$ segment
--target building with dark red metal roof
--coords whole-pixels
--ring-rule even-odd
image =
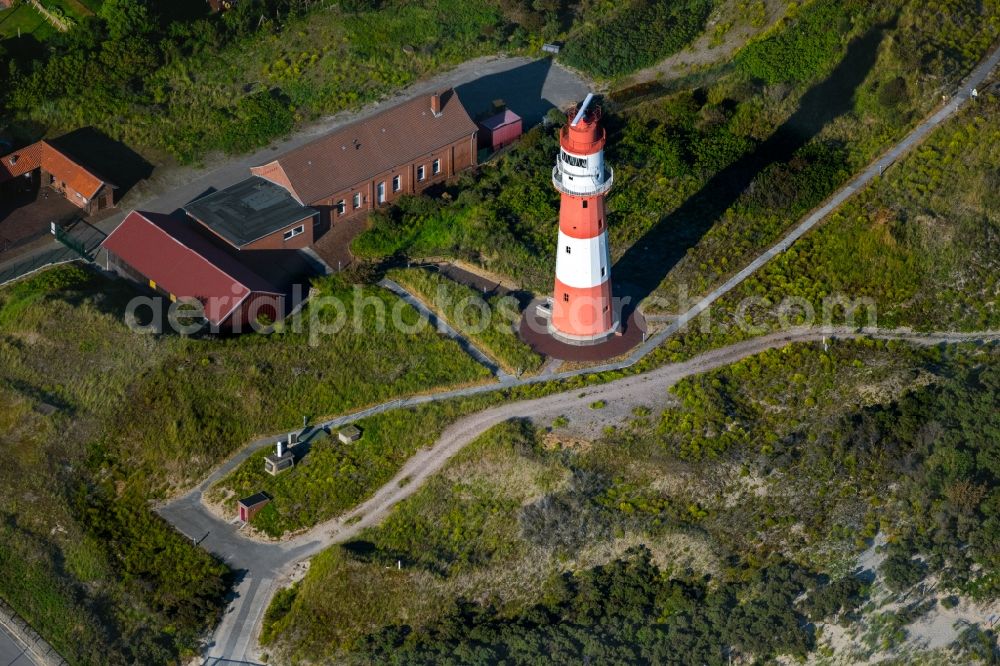
[[[477,163],[477,128],[453,89],[440,93],[423,95],[335,131],[283,155],[271,162],[251,169],[253,174],[284,187],[299,203],[319,210],[322,223],[335,224],[338,219],[394,201],[398,196],[419,192]]]
[[[157,213],[132,211],[118,227],[104,240],[102,247],[107,251],[108,267],[123,276],[145,284],[168,297],[170,301],[196,301],[201,304],[205,318],[214,328],[238,332],[248,332],[256,321],[279,321],[284,316],[284,297],[280,291],[204,237],[193,222]]]

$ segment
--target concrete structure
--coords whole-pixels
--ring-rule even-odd
[[[553,185],[561,194],[555,283],[549,331],[557,339],[572,344],[586,345],[600,343],[615,333],[620,326],[619,315],[613,304],[610,275],[611,264],[606,221],[605,196],[612,186],[613,172],[604,162],[605,130],[600,126],[601,108],[591,104],[592,95],[588,95],[578,110],[574,109],[560,135],[560,152],[552,174]]]
[[[248,497],[238,500],[238,515],[240,520],[245,523],[250,522],[254,516],[270,502],[272,498],[265,492],[259,492]]]
[[[101,243],[108,256],[107,264],[109,269],[164,294],[172,302],[180,300],[201,303],[204,319],[215,328],[235,332],[251,332],[253,323],[263,320],[277,321],[284,317],[284,296],[266,281],[201,235],[195,223],[162,214],[134,211]]]
[[[253,174],[283,187],[300,203],[320,211],[320,226],[335,225],[339,220],[392,202],[402,195],[417,193],[477,163],[477,127],[452,89],[443,92],[423,95],[329,134],[289,152],[273,161],[250,169]]]
[[[51,143],[43,140],[13,152],[0,158],[0,185],[7,183],[17,184],[17,178],[30,185],[51,188],[88,215],[114,207],[114,185],[102,179],[75,159],[54,147]]]
[[[204,196],[186,205],[184,209],[187,214],[225,242],[239,250],[288,249],[299,249],[311,246],[314,238],[313,230],[318,217],[318,211],[300,204],[283,188],[256,175],[224,189]]]
[[[362,432],[360,428],[354,424],[350,424],[339,430],[338,434],[338,438],[342,443],[347,444],[355,442],[361,438]]]
[[[295,463],[294,454],[285,445],[280,439],[276,444],[276,449],[274,453],[265,456],[265,471],[270,475],[275,476],[281,472],[293,468]],[[292,443],[290,438],[289,445]]]

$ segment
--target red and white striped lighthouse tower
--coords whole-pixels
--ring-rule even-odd
[[[597,344],[614,334],[620,326],[619,315],[613,304],[610,277],[610,258],[604,197],[613,184],[613,170],[604,163],[605,130],[600,126],[601,109],[595,105],[591,106],[593,95],[589,94],[560,135],[560,152],[553,173],[553,184],[561,194],[555,283],[549,331],[555,337],[571,344]]]

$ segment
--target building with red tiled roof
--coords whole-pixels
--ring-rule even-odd
[[[0,184],[12,181],[17,178],[38,179],[41,186],[50,187],[61,194],[69,201],[90,215],[114,206],[114,185],[102,179],[82,164],[56,148],[49,142],[42,140],[6,155],[0,158]]]
[[[401,195],[420,191],[476,164],[477,152],[477,128],[453,89],[441,93],[423,95],[340,129],[285,154],[273,161],[251,169],[253,174],[286,188],[299,203],[320,210],[321,222],[335,224],[338,219],[393,201]]]
[[[278,321],[284,316],[284,296],[273,286],[203,236],[193,222],[157,213],[133,211],[101,244],[108,254],[108,267],[123,276],[144,284],[166,295],[170,301],[194,300],[202,304],[205,319],[215,328],[238,332],[250,332],[252,323],[263,320]]]

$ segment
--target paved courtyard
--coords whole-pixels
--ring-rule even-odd
[[[80,213],[80,209],[49,188],[43,187],[38,190],[3,196],[0,200],[0,256],[6,258],[17,249],[35,240],[50,235],[50,222],[62,222],[67,221]]]

